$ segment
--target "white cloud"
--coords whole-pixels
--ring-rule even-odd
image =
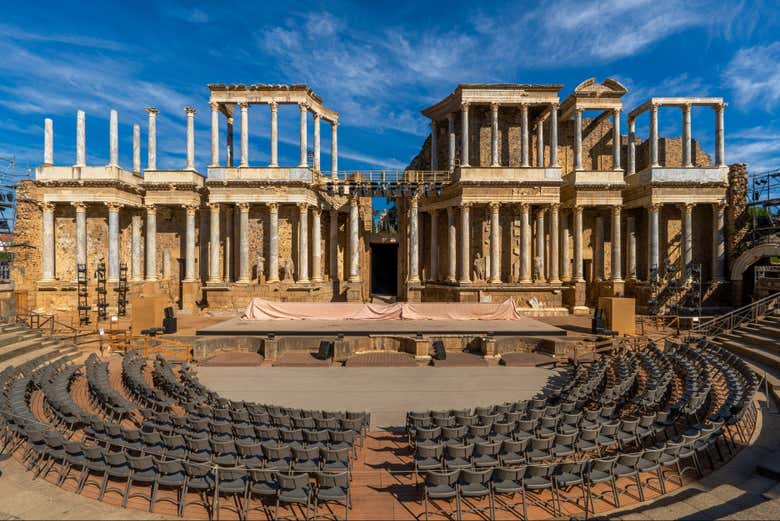
[[[727,136],[727,148],[726,152],[728,162],[742,162],[747,163],[750,173],[761,172],[777,169],[780,164],[780,128],[758,126],[741,130]]]
[[[725,80],[736,96],[737,107],[745,111],[749,105],[761,104],[767,111],[775,108],[780,100],[780,42],[776,42],[766,46],[760,45],[739,50],[730,62],[725,72]]]

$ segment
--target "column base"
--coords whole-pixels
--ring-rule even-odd
[[[350,282],[346,284],[345,292],[346,296],[346,300],[349,302],[363,302],[362,291],[362,285],[359,281],[355,282],[350,281]]]

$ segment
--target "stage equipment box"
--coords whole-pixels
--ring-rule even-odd
[[[604,315],[603,318],[607,329],[617,332],[620,335],[636,335],[635,299],[631,298],[605,297],[600,297],[598,303],[598,307],[603,310]]]
[[[161,296],[142,296],[131,299],[131,326],[133,335],[140,335],[141,331],[152,328],[159,328],[163,327],[163,321],[165,317],[164,309],[169,305],[169,300],[167,296]]]

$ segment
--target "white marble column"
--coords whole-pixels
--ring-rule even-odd
[[[550,225],[549,223],[550,236],[549,243],[550,247],[549,270],[550,283],[560,283],[559,272],[559,211],[560,205],[556,203],[550,206]]]
[[[530,165],[529,142],[529,128],[528,109],[528,105],[523,104],[521,107],[521,167],[527,167]]]
[[[195,155],[194,128],[194,116],[196,112],[196,109],[192,107],[185,107],[186,119],[186,163],[185,170],[195,170],[195,165],[194,161]]]
[[[140,141],[141,137],[140,130],[140,126],[134,123],[133,128],[132,151],[132,171],[135,173],[141,173],[141,150]]]
[[[583,214],[584,208],[581,206],[575,206],[573,214],[574,216],[574,241],[573,276],[575,282],[584,282],[583,269],[583,249],[584,245],[583,238]]]
[[[196,206],[185,206],[186,216],[185,243],[185,272],[183,282],[191,282],[195,281],[195,224],[197,208]]]
[[[536,213],[535,256],[541,259],[541,264],[542,268],[540,273],[534,274],[535,278],[535,282],[546,282],[546,270],[545,247],[545,208],[539,208]]]
[[[239,210],[239,258],[238,283],[249,283],[250,277],[249,250],[249,217],[250,207],[249,203],[241,203],[237,205]]]
[[[599,214],[595,219],[592,238],[593,258],[593,280],[604,280],[604,232],[603,217]]]
[[[308,167],[307,148],[307,119],[308,109],[306,105],[302,103],[299,104],[300,118],[299,131],[300,153],[299,167],[305,168]]]
[[[471,282],[470,273],[471,268],[470,255],[470,203],[463,203],[461,206],[461,218],[460,229],[461,233],[460,250],[460,266],[461,268],[459,280],[460,283],[467,283]]]
[[[332,134],[331,139],[331,175],[333,179],[337,179],[338,175],[338,125],[339,125],[337,121],[332,121],[331,124],[331,130]]]
[[[621,170],[621,148],[622,142],[620,121],[621,109],[613,109],[613,170]]]
[[[712,225],[712,280],[723,283],[726,279],[725,272],[725,214],[726,202],[722,202],[712,205],[713,218]]]
[[[331,208],[329,214],[329,241],[328,245],[330,257],[330,270],[331,280],[336,281],[341,279],[341,270],[339,269],[338,256],[338,210],[334,208]]]
[[[582,109],[575,109],[575,129],[574,133],[575,135],[574,158],[574,166],[575,170],[583,170],[582,138]]]
[[[349,237],[350,263],[349,278],[350,282],[360,282],[360,272],[359,268],[360,264],[359,247],[359,218],[358,199],[355,197],[350,197],[350,207],[349,222],[350,230]]]
[[[648,207],[648,253],[649,257],[648,262],[648,281],[658,280],[659,270],[660,239],[659,234],[660,229],[659,216],[662,205],[654,204]]]
[[[438,210],[434,208],[430,210],[430,243],[429,247],[430,251],[430,280],[434,281],[438,281],[439,263],[438,232]]]
[[[626,218],[626,243],[627,249],[626,260],[627,258],[626,275],[628,280],[636,280],[637,276],[637,242],[635,222],[634,217],[628,216]]]
[[[109,203],[107,204],[108,214],[108,255],[107,278],[107,282],[117,282],[119,278],[119,213],[120,205]]]
[[[536,154],[536,167],[544,167],[544,120],[540,119],[537,123],[536,132],[536,148],[537,146]]]
[[[559,253],[559,263],[560,277],[562,281],[567,281],[571,280],[571,265],[569,255],[569,211],[563,210],[560,217]]]
[[[234,123],[233,112],[233,108],[231,107],[230,115],[227,116],[226,121],[226,166],[232,168],[234,165],[234,129],[233,127]]]
[[[728,104],[724,103],[716,107],[715,111],[716,113],[716,149],[715,154],[716,158],[716,166],[720,167],[725,165],[725,137],[724,114],[725,108]]]
[[[49,118],[45,118],[44,123],[44,154],[43,165],[54,165],[53,154],[53,142],[54,138],[53,129],[53,120]]]
[[[110,110],[109,129],[109,166],[118,166],[119,164],[118,124],[118,115],[116,110]]]
[[[313,117],[314,125],[314,143],[313,164],[313,169],[319,172],[321,168],[320,163],[321,148],[320,135],[320,131],[321,115],[315,112]]]
[[[220,284],[223,282],[221,274],[220,251],[220,203],[209,203],[210,213],[210,245],[209,278],[208,282],[212,284]]]
[[[621,206],[617,205],[612,207],[611,218],[611,279],[614,281],[622,281],[622,262],[621,245],[622,241],[621,232]]]
[[[530,221],[530,206],[523,202],[520,206],[521,234],[520,263],[520,282],[527,283],[531,283],[532,267],[532,237]]]
[[[241,131],[240,135],[241,143],[241,157],[239,166],[244,167],[248,167],[249,165],[248,157],[249,153],[249,117],[248,115],[249,103],[239,103],[241,114]]]
[[[234,228],[234,213],[232,205],[226,205],[225,209],[225,232],[223,242],[223,256],[224,266],[223,275],[225,283],[231,282],[235,273],[234,266],[235,258],[233,249],[234,250],[235,244],[233,240]]]
[[[142,236],[143,218],[138,212],[134,210],[132,215],[131,230],[131,252],[132,256],[131,265],[132,270],[131,277],[132,281],[139,282],[143,280],[144,276],[143,272],[142,241]]]
[[[692,167],[692,150],[691,127],[691,104],[686,104],[681,107],[682,115],[682,167]]]
[[[500,167],[498,137],[499,107],[497,103],[491,103],[491,155],[491,167]]]
[[[219,167],[219,102],[211,102],[209,103],[211,110],[211,158],[210,167]]]
[[[650,111],[650,134],[649,138],[650,142],[650,162],[652,167],[656,167],[659,166],[658,141],[658,105],[652,105]]]
[[[682,238],[681,245],[682,271],[686,280],[690,278],[693,259],[693,239],[692,218],[693,204],[684,204],[680,206],[682,222]]]
[[[455,161],[456,142],[455,127],[455,117],[454,113],[447,113],[448,127],[448,166],[449,170],[454,169]]]
[[[46,202],[42,206],[42,274],[41,281],[53,281],[55,269],[55,252],[54,213],[55,205]]]
[[[420,282],[419,271],[419,243],[418,202],[417,197],[412,197],[409,201],[410,205],[409,210],[409,265],[408,282],[411,284]]]
[[[438,130],[436,121],[432,120],[430,123],[431,131],[431,153],[430,168],[434,171],[438,169]]]
[[[636,148],[635,141],[636,123],[634,119],[630,118],[628,121],[629,132],[628,133],[628,155],[627,174],[634,174],[636,171]]]
[[[490,283],[501,283],[501,263],[500,240],[500,204],[496,202],[491,202],[489,206],[491,214],[490,227],[490,247],[491,251],[490,256]]]
[[[308,262],[309,258],[308,235],[308,203],[298,203],[297,205],[299,210],[298,225],[298,277],[296,282],[301,283],[309,283],[309,278]]]
[[[312,252],[312,282],[322,282],[322,270],[321,225],[321,209],[316,206],[312,206],[312,228],[311,232]]]
[[[279,207],[278,203],[268,203],[269,215],[269,229],[267,234],[269,247],[268,248],[269,255],[268,262],[268,282],[279,282],[279,254],[278,231],[278,213]]]
[[[466,167],[470,166],[469,163],[469,104],[465,102],[462,106],[461,116],[462,114],[461,143],[461,166]]]
[[[457,242],[457,228],[456,223],[455,208],[451,206],[447,207],[448,230],[448,234],[447,238],[448,242],[448,263],[447,282],[456,282],[457,260],[456,252],[457,250],[456,240]]]
[[[558,156],[558,104],[551,104],[550,123],[550,167],[559,167]]]
[[[76,216],[76,265],[82,264],[87,265],[87,242],[86,217],[87,205],[81,202],[72,203],[75,208]]]
[[[269,167],[278,167],[278,106],[277,102],[273,101],[269,103],[270,111],[270,119],[271,123],[270,128],[270,158]]]
[[[156,212],[157,208],[153,205],[146,206],[146,246],[145,250],[146,256],[146,281],[157,281],[156,248],[156,235],[157,231],[156,220]]]
[[[85,115],[84,111],[78,110],[77,115],[76,149],[76,162],[74,166],[81,167],[86,166],[86,128]]]
[[[148,134],[147,157],[147,170],[156,170],[156,118],[159,111],[153,107],[146,107],[145,109],[148,114]]]

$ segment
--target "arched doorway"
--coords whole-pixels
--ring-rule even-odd
[[[743,252],[732,265],[730,278],[734,285],[734,295],[738,304],[748,303],[753,291],[753,282],[754,270],[757,265],[768,264],[771,257],[780,257],[780,238],[774,238],[773,241],[760,244]]]

